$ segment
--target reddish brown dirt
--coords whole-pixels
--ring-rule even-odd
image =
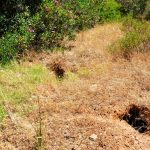
[[[130,62],[126,60],[119,58],[114,62],[111,56],[107,52],[107,47],[121,37],[122,35],[118,24],[109,24],[102,26],[98,26],[93,29],[83,32],[77,35],[76,41],[69,42],[68,45],[73,45],[74,47],[71,51],[67,51],[63,54],[59,53],[45,54],[39,55],[35,54],[35,61],[33,58],[33,63],[41,63],[46,66],[57,59],[62,59],[66,67],[66,72],[70,71],[76,76],[75,80],[66,76],[63,80],[53,83],[50,85],[39,85],[37,94],[40,98],[42,124],[43,146],[45,150],[150,150],[150,137],[148,133],[140,133],[132,127],[125,121],[120,119],[120,115],[124,114],[129,106],[133,104],[140,106],[143,105],[150,109],[150,56],[148,53],[142,54],[134,54]],[[38,109],[30,113],[29,113],[27,117],[22,119],[17,117],[18,123],[13,123],[11,119],[7,118],[0,129],[0,148],[3,150],[31,150],[36,149],[36,134],[33,127],[37,127],[37,123],[39,118]],[[95,133],[98,137],[94,140],[90,140],[90,136]],[[32,104],[37,102],[33,99]],[[72,71],[75,67],[75,72]]]

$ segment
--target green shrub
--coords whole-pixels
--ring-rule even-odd
[[[137,18],[138,17],[142,15],[144,13],[148,0],[117,0],[117,2],[119,2],[122,6],[120,10],[121,10],[122,14],[126,15],[130,13],[130,14],[134,14],[132,15]]]
[[[26,14],[19,15],[15,17],[18,19],[18,23],[16,23],[20,25],[15,28],[16,27],[13,27],[2,36],[0,40],[0,61],[3,63],[7,62],[16,57],[18,55],[16,54],[22,53],[22,52],[27,50],[29,46],[32,42],[35,36],[35,34],[29,30],[31,21],[31,19],[26,19],[26,15],[28,16],[29,15],[26,11]]]
[[[73,27],[75,22],[74,23],[73,15],[69,14],[68,10],[64,9],[61,5],[59,6],[52,2],[44,2],[42,6],[41,11],[37,13],[34,17],[35,18],[37,18],[38,22],[37,20],[36,24],[33,24],[33,28],[35,32],[35,34],[34,45],[38,45],[40,47],[48,48],[52,48],[55,46],[60,46],[63,39],[67,36],[71,37],[72,36],[74,31]]]
[[[14,58],[19,54],[25,51],[31,47],[38,49],[53,49],[54,47],[58,47],[62,46],[62,42],[64,38],[72,39],[77,31],[93,27],[96,23],[102,23],[106,21],[110,21],[119,19],[121,17],[120,12],[120,5],[114,0],[95,0],[91,1],[87,0],[78,0],[74,1],[70,0],[66,1],[62,0],[58,1],[43,0],[43,1],[38,0],[34,5],[34,2],[29,3],[29,1],[21,0],[14,1],[6,0],[0,8],[6,12],[0,10],[0,27],[2,27],[0,31],[0,62],[6,62]]]
[[[122,38],[114,44],[112,45],[111,49],[110,49],[112,53],[118,54],[122,54],[124,57],[128,57],[132,52],[136,51],[141,52],[148,51],[150,50],[148,45],[150,45],[149,40],[150,42],[150,22],[146,21],[141,22],[141,21],[133,19],[130,17],[129,17],[125,19],[123,23],[123,28],[122,28],[125,33],[124,37]]]
[[[100,12],[101,16],[101,19],[105,21],[117,20],[121,18],[121,14],[119,10],[120,10],[121,5],[114,0],[106,0],[105,2],[104,0],[103,6]]]
[[[18,26],[17,21],[18,21],[16,17],[15,16],[19,14],[22,15],[26,10],[27,8],[31,12],[31,16],[32,15],[39,10],[40,6],[40,4],[41,4],[43,0],[1,0],[0,9],[0,36],[10,29],[10,28],[14,26],[16,27]],[[4,19],[1,19],[2,18]]]

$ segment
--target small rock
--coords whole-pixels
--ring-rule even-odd
[[[64,132],[64,137],[67,139],[69,139],[71,136],[69,132],[67,131]]]
[[[97,84],[94,84],[90,86],[89,90],[92,92],[96,92],[98,87]]]
[[[92,141],[96,141],[97,137],[97,135],[95,134],[93,134],[88,138]]]

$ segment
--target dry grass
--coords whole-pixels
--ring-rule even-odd
[[[121,37],[122,34],[119,28],[121,24],[107,24],[102,26],[97,26],[93,29],[79,33],[77,36],[76,41],[71,41],[65,45],[73,46],[72,51],[67,51],[63,54],[56,52],[49,55],[45,54],[37,55],[35,60],[32,60],[34,64],[40,63],[45,66],[56,60],[62,59],[66,69],[64,78],[61,80],[56,79],[53,72],[50,69],[50,75],[45,78],[47,79],[51,78],[50,82],[41,84],[37,86],[37,91],[33,93],[35,96],[31,97],[32,103],[36,105],[36,95],[39,96],[40,100],[42,120],[42,128],[44,144],[43,143],[45,149],[59,150],[95,150],[108,149],[112,150],[129,149],[141,149],[148,150],[150,145],[150,138],[148,135],[140,134],[123,121],[119,121],[119,115],[123,113],[129,105],[133,103],[139,105],[143,104],[149,107],[150,103],[149,104],[150,93],[149,89],[150,81],[150,54],[134,54],[130,62],[119,58],[114,62],[111,57],[107,52],[107,47]],[[21,131],[19,126],[14,125],[10,119],[8,117],[3,124],[3,128],[0,132],[0,141],[1,139],[0,145],[1,149],[9,149],[11,144],[11,149],[17,148],[23,150],[34,149],[35,143],[35,139],[34,135],[29,138],[27,133],[22,129]],[[28,121],[36,128],[38,117],[37,108],[32,111],[33,112],[28,113]],[[88,137],[92,134],[98,135],[98,139],[95,141],[90,141]],[[27,106],[31,104],[29,101]],[[9,143],[8,146],[5,144]]]

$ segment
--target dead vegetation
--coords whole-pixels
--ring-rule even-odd
[[[144,112],[150,108],[150,93],[148,88],[150,84],[150,55],[146,53],[145,54],[135,53],[130,61],[118,57],[116,61],[112,61],[112,56],[107,51],[107,47],[120,38],[122,35],[119,24],[105,24],[107,25],[97,26],[90,30],[79,33],[75,41],[67,43],[69,45],[73,45],[72,51],[66,51],[62,54],[57,52],[51,53],[50,55],[44,54],[37,55],[35,60],[31,63],[35,64],[39,63],[47,67],[50,73],[47,77],[48,78],[52,76],[52,79],[47,83],[42,83],[32,95],[29,102],[24,106],[27,107],[36,104],[36,96],[39,97],[41,108],[42,128],[43,148],[46,150],[50,149],[55,150],[101,150],[105,149],[112,150],[128,149],[149,150],[150,144],[150,136],[147,134],[139,133],[124,120],[131,114],[135,120],[135,117],[141,118],[141,114],[145,114],[145,125],[149,125],[148,117],[149,113]],[[3,150],[15,149],[24,150],[31,150],[35,149],[36,141],[36,137],[33,135],[29,138],[23,127],[17,126],[13,123],[11,118],[7,117],[4,121],[3,126],[0,131],[0,148]],[[28,113],[28,117],[20,116],[20,118],[26,120],[35,127],[38,122],[38,108],[36,107],[32,111]],[[67,75],[69,76],[60,81],[53,77],[53,70],[57,77]],[[134,110],[137,112],[136,117],[130,113],[132,112],[128,107],[132,104],[134,104]],[[119,119],[120,114],[126,115],[123,121]],[[97,135],[95,140],[90,140],[91,135]],[[144,110],[139,106],[144,105]]]
[[[54,71],[54,72],[56,76],[56,77],[61,78],[63,78],[65,74],[65,69],[63,69],[63,64],[60,63],[62,62],[54,62],[51,66],[51,70]]]

